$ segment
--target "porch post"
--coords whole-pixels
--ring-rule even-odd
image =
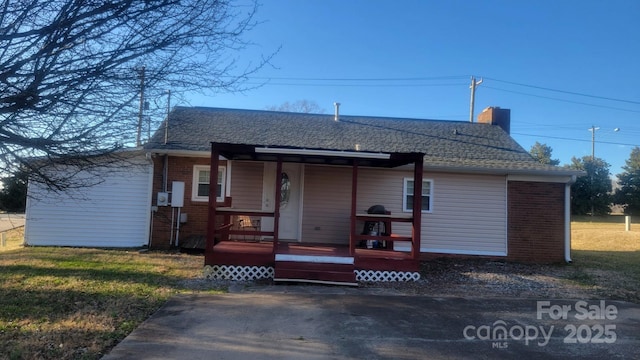
[[[278,155],[277,159],[276,174],[275,187],[274,210],[274,227],[273,250],[274,257],[278,246],[279,236],[279,227],[280,205],[282,181],[282,157]]]
[[[352,257],[355,253],[355,240],[354,238],[356,234],[356,221],[357,193],[358,171],[358,160],[354,158],[352,173],[352,186],[351,205],[350,224],[349,247],[350,254]]]
[[[417,154],[416,156],[414,168],[414,181],[413,204],[413,214],[412,212],[413,221],[412,238],[411,255],[412,259],[417,260],[419,259],[420,249],[421,230],[422,204],[422,192],[423,170],[423,154]]]
[[[205,252],[212,252],[214,247],[216,231],[216,208],[217,186],[219,159],[220,152],[216,145],[217,144],[212,144],[212,149],[211,153],[210,166],[209,193],[208,210],[207,237]]]

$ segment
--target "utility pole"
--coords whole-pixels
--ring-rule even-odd
[[[588,129],[588,130],[592,132],[592,152],[591,159],[594,160],[595,158],[595,132],[601,128],[597,127],[596,127],[592,125],[592,127]]]
[[[590,179],[590,191],[591,213],[591,217],[593,218],[595,210],[594,201],[594,195],[593,174],[590,174],[589,181]],[[594,162],[595,160],[595,132],[600,129],[599,127],[595,127],[593,124],[592,127],[588,129],[588,130],[592,132],[592,150],[591,161]]]
[[[169,116],[171,108],[171,90],[167,90],[168,97],[167,102],[167,111],[165,124],[164,143],[166,145],[168,141],[169,118]]]
[[[145,68],[144,66],[139,70],[140,84],[140,101],[139,105],[138,124],[137,129],[136,146],[141,146],[141,135],[143,119],[144,103],[145,78]]]
[[[471,91],[470,108],[470,113],[469,120],[472,124],[474,121],[474,111],[475,97],[475,93],[476,87],[482,83],[484,81],[481,79],[477,81],[476,82],[476,78],[472,76],[471,79],[471,83],[470,87]]]

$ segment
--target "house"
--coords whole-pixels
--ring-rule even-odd
[[[176,107],[145,147],[153,162],[151,248],[194,246],[205,248],[205,267],[208,275],[215,278],[249,279],[259,277],[273,277],[277,280],[340,283],[354,283],[358,280],[400,280],[417,279],[419,260],[441,255],[487,256],[511,261],[545,263],[570,261],[570,186],[579,172],[537,163],[510,135],[510,110],[489,107],[480,114],[477,123],[342,115],[328,115],[197,107]],[[379,204],[376,214],[367,211]]]

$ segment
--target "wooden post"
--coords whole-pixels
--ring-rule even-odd
[[[220,153],[215,143],[212,147],[210,163],[210,176],[208,210],[207,239],[205,252],[212,252],[214,247],[216,231],[216,208],[217,186],[219,159]]]
[[[273,250],[274,257],[277,250],[279,239],[279,227],[280,205],[282,182],[282,157],[278,155],[277,159],[276,172],[275,188],[274,209],[274,225],[273,246]]]
[[[1,245],[2,247],[6,247],[6,232],[2,232],[0,236],[1,236]]]
[[[350,255],[353,256],[355,255],[355,247],[356,223],[357,201],[357,194],[358,172],[358,161],[356,158],[353,163],[352,176],[352,186],[351,207],[350,226],[349,247]]]
[[[413,221],[412,238],[411,255],[412,259],[417,260],[419,259],[421,234],[422,198],[423,165],[423,154],[417,154],[416,156],[414,168],[414,181],[413,204],[413,213],[412,211]]]

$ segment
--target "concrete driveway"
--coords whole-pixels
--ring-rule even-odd
[[[457,298],[435,298],[419,296],[401,296],[371,289],[350,289],[316,286],[268,286],[262,291],[213,295],[180,295],[173,298],[109,353],[103,359],[413,359],[567,359],[640,358],[640,306],[625,302],[590,300],[544,300]]]

